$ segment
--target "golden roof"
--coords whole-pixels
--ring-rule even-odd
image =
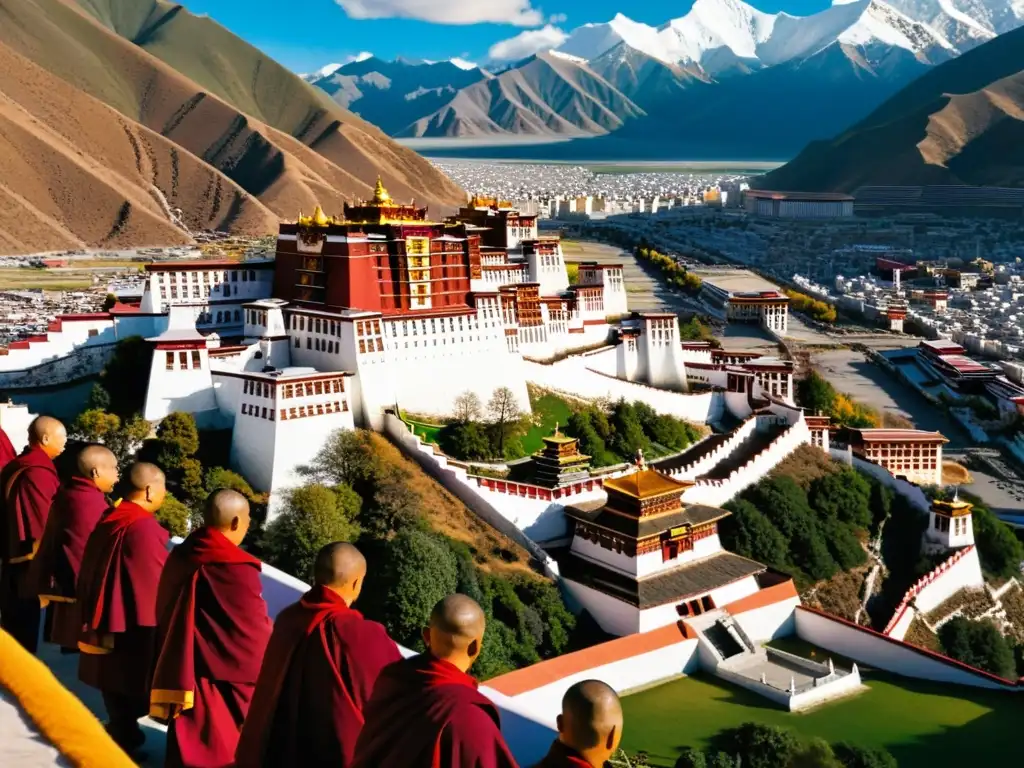
[[[302,215],[301,210],[298,217],[298,224],[301,226],[312,227],[310,226],[321,227],[326,227],[334,223],[334,218],[326,216],[320,206],[316,204],[313,214],[307,217]]]
[[[633,473],[617,478],[605,480],[603,488],[613,490],[636,499],[645,499],[654,498],[671,494],[680,494],[693,484],[678,481],[669,476],[652,469],[641,469]]]
[[[932,502],[932,507],[935,512],[952,517],[964,516],[970,514],[973,508],[971,503],[954,498],[950,501],[936,500]]]
[[[374,197],[369,203],[378,206],[390,206],[394,204],[391,197],[384,187],[380,176],[378,176],[375,188]]]

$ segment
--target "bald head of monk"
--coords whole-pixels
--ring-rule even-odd
[[[467,672],[481,652],[486,623],[483,611],[473,599],[463,594],[454,594],[446,597],[437,603],[431,612],[429,626],[423,630],[423,639],[428,650],[434,657],[448,661],[462,671]]]
[[[560,741],[577,752],[593,767],[602,768],[618,748],[622,736],[623,714],[619,699],[615,691],[605,683],[597,680],[586,680],[571,686],[562,699],[562,713],[556,717]]]
[[[236,491],[228,489],[219,489],[209,495],[204,505],[204,525],[217,530],[237,546],[241,545],[250,527],[250,508],[247,499],[241,494]]]
[[[110,493],[118,482],[119,478],[118,463],[115,455],[107,448],[101,445],[91,445],[84,448],[77,457],[77,475],[90,481],[103,493]]]
[[[64,425],[59,420],[49,416],[39,416],[30,423],[28,431],[28,442],[31,447],[39,447],[52,460],[63,453],[67,442],[67,434]]]
[[[361,592],[367,569],[366,560],[356,547],[346,542],[335,542],[325,546],[318,552],[314,566],[314,581],[316,585],[325,587],[341,596],[350,607]]]
[[[151,512],[155,512],[161,507],[166,495],[166,479],[162,470],[154,464],[139,462],[132,465],[128,473],[128,487],[125,499]]]

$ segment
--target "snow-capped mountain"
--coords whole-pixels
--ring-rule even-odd
[[[319,80],[329,77],[342,67],[354,62],[361,62],[372,58],[373,54],[369,52],[361,52],[359,54],[345,57],[342,62],[332,63],[326,65],[314,72],[298,75],[303,79],[310,83],[314,83]]]
[[[1024,25],[1024,0],[888,0],[892,6],[909,17],[927,24],[941,34],[963,51],[1011,30]]]
[[[837,4],[812,16],[798,17],[783,13],[766,14],[739,0],[697,0],[688,14],[657,28],[635,22],[620,14],[608,24],[586,25],[575,30],[558,50],[588,60],[604,55],[618,46],[628,46],[664,63],[682,65],[695,64],[712,77],[736,69],[748,71],[809,57],[834,44],[865,48],[874,47],[899,48],[930,60],[936,50],[940,61],[957,52],[953,44],[926,24],[912,19],[881,0],[861,0]],[[902,0],[906,2],[937,2],[941,0]]]

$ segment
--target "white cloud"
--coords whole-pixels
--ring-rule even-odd
[[[532,0],[335,0],[352,19],[407,18],[443,24],[461,25],[486,22],[505,23],[523,27],[538,26],[544,22],[544,15],[532,6]]]
[[[534,30],[527,30],[513,37],[494,44],[489,51],[490,59],[497,61],[514,61],[525,58],[534,54],[556,48],[567,39],[567,33],[549,23],[542,28]]]

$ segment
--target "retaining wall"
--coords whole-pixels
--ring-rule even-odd
[[[795,612],[796,632],[801,639],[864,664],[903,676],[984,688],[1020,692],[1017,681],[1010,681],[970,667],[947,657],[906,643],[805,606],[798,606]]]
[[[745,440],[754,432],[757,426],[757,418],[750,418],[738,427],[730,438],[709,454],[693,462],[678,469],[667,472],[673,477],[683,479],[695,479],[708,472],[720,462],[726,458]]]
[[[892,618],[884,630],[885,635],[901,640],[905,637],[916,613],[928,613],[957,592],[965,588],[984,588],[984,581],[977,548],[973,545],[956,551],[953,555],[911,586],[896,609]]]

